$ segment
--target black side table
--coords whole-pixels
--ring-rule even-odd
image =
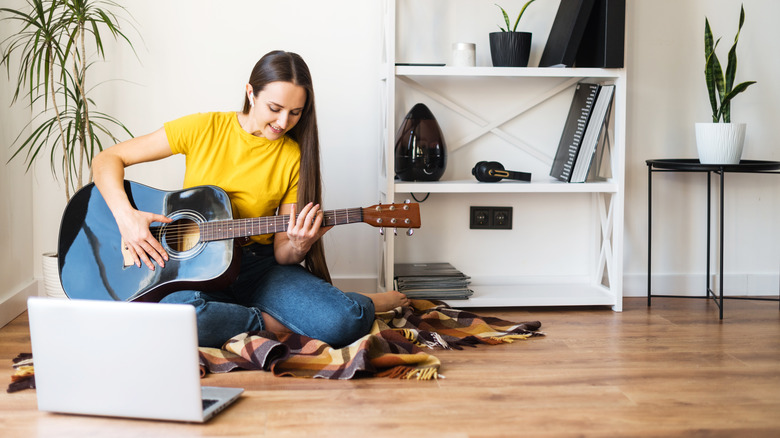
[[[647,288],[648,306],[651,306],[651,297],[694,298],[702,298],[711,299],[718,305],[720,319],[723,319],[723,299],[740,299],[774,301],[780,302],[780,298],[731,296],[724,297],[723,288],[724,226],[724,197],[725,173],[757,173],[780,174],[780,162],[756,160],[743,160],[738,164],[731,165],[709,164],[701,164],[698,159],[656,159],[646,161],[648,168],[648,238],[647,273]],[[659,295],[651,293],[651,260],[652,226],[652,177],[655,172],[695,172],[707,174],[707,255],[706,278],[706,295],[702,296]],[[711,209],[712,173],[720,175],[720,186],[719,195],[720,199],[719,242],[719,269],[718,273],[719,289],[719,295],[715,294],[710,284],[711,270],[710,256],[711,250]]]

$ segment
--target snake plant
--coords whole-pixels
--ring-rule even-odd
[[[512,32],[516,32],[517,27],[519,22],[525,11],[528,6],[536,0],[530,0],[525,3],[520,12],[511,30]],[[504,20],[506,24],[506,28],[499,26],[502,32],[508,32],[510,28],[510,20],[508,15],[504,8],[497,4],[495,6],[499,7],[502,13]]]
[[[712,123],[731,123],[730,103],[733,98],[744,91],[757,81],[747,81],[734,86],[737,66],[737,57],[736,52],[739,35],[745,19],[744,7],[742,5],[740,14],[739,25],[733,44],[728,54],[725,76],[715,51],[720,40],[714,41],[709,21],[705,16],[704,46],[705,50],[705,79],[712,111]]]

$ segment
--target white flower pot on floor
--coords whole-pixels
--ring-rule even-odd
[[[58,258],[56,253],[44,253],[42,256],[42,269],[45,293],[48,297],[57,298],[68,298],[61,285],[60,277],[58,267]]]
[[[696,140],[699,159],[702,164],[739,164],[742,155],[744,143],[746,127],[746,123],[696,123]]]

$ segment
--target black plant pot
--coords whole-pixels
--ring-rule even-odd
[[[527,67],[530,53],[532,33],[527,32],[493,32],[489,34],[489,38],[492,62],[494,67]]]
[[[440,127],[430,110],[423,103],[418,103],[409,111],[396,135],[395,154],[395,171],[398,178],[404,181],[438,181],[445,171],[447,158],[445,142]]]

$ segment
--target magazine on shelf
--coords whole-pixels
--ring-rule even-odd
[[[443,262],[435,263],[395,263],[395,281],[396,289],[413,299],[466,299],[474,293],[468,287],[471,279],[449,263]]]

